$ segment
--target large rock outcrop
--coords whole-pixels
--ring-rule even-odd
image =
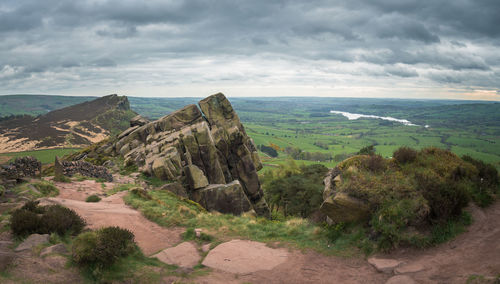
[[[102,145],[98,151],[109,154],[114,153],[123,156],[127,165],[137,165],[140,171],[148,175],[157,177],[164,180],[179,182],[185,186],[190,197],[199,201],[210,209],[230,213],[238,214],[250,208],[244,204],[248,201],[258,215],[269,216],[269,209],[264,199],[257,173],[262,167],[254,143],[246,133],[244,128],[227,98],[223,94],[219,93],[199,101],[199,108],[195,105],[190,105],[157,120],[143,124],[133,122],[132,127],[126,130],[117,137],[117,141]],[[230,197],[235,199],[232,205],[227,201]],[[224,202],[215,201],[223,195]]]

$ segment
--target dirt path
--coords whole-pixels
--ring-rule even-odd
[[[387,255],[380,255],[376,257],[400,261],[402,263],[388,273],[378,272],[367,260],[358,258],[348,259],[336,257],[329,257],[313,252],[301,252],[293,249],[286,252],[286,260],[270,265],[270,269],[247,272],[244,268],[238,273],[228,271],[227,267],[232,267],[225,262],[235,260],[228,257],[214,261],[222,266],[219,270],[216,264],[210,273],[190,280],[196,283],[385,283],[396,274],[401,274],[420,283],[465,283],[470,276],[476,274],[492,278],[500,273],[500,201],[485,210],[474,207],[470,208],[474,221],[467,232],[450,242],[428,250],[402,249]],[[104,198],[98,203],[88,203],[83,201],[89,194],[103,194],[104,190],[100,183],[93,181],[85,181],[66,184],[55,183],[60,190],[60,197],[47,199],[48,202],[61,204],[73,209],[85,219],[91,228],[98,228],[104,226],[118,226],[126,228],[134,232],[137,242],[147,256],[179,243],[183,228],[163,228],[148,220],[138,212],[125,205],[122,198],[125,193],[120,193]],[[260,262],[258,267],[266,267],[265,258],[249,257],[251,248],[244,252],[228,246],[225,250],[228,254],[236,251],[245,258]],[[165,278],[164,283],[170,283],[179,278]],[[274,250],[283,257],[283,249]],[[106,184],[106,190],[112,188],[113,184]],[[224,247],[217,251],[224,256]]]
[[[454,240],[450,242],[428,250],[402,250],[387,256],[388,257],[404,261],[406,265],[421,270],[408,274],[419,283],[465,283],[470,275],[480,275],[488,277],[497,277],[500,273],[500,202],[496,202],[495,204],[483,210],[476,207],[471,207],[470,211],[473,217],[473,224],[469,227],[467,232],[459,236]],[[404,264],[401,268],[405,268]]]
[[[60,192],[59,196],[55,198],[47,198],[45,202],[60,204],[76,211],[80,216],[86,220],[88,227],[94,229],[109,226],[117,226],[128,229],[134,233],[136,241],[145,255],[151,255],[166,248],[173,246],[181,241],[180,235],[184,232],[184,228],[164,228],[148,220],[139,212],[131,208],[124,203],[122,198],[126,193],[124,192],[118,193],[108,197],[104,197],[104,189],[101,185],[93,180],[84,180],[86,181],[67,183],[55,183]],[[102,201],[96,203],[85,202],[86,197],[92,194],[103,195]],[[106,183],[106,190],[110,189],[115,185],[112,183]]]

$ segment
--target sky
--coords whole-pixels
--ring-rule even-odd
[[[188,0],[184,1],[132,0],[1,0],[0,8],[0,94],[106,95],[113,93],[132,96],[161,97],[205,96],[221,91],[229,96],[318,96],[500,100],[500,0],[299,0]]]

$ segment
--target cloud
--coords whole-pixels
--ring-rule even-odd
[[[423,88],[438,88],[440,84],[466,89],[472,86],[486,87],[496,90],[500,88],[500,16],[500,2],[496,0],[433,1],[429,0],[313,0],[309,1],[291,0],[268,1],[264,0],[181,0],[177,1],[99,0],[66,1],[60,0],[4,0],[0,5],[0,61],[4,75],[16,69],[15,74],[0,76],[0,93],[27,92],[74,92],[79,88],[89,88],[81,80],[89,82],[98,89],[87,90],[98,95],[130,83],[136,91],[149,86],[210,86],[215,85],[222,90],[230,84],[253,84],[264,86],[310,87],[312,95],[316,87],[362,88],[368,96],[370,89],[390,88],[402,80],[417,93]]]

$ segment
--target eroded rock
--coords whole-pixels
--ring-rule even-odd
[[[195,105],[189,105],[157,120],[140,125],[134,122],[133,127],[118,135],[116,141],[106,143],[95,151],[112,148],[113,154],[123,156],[126,165],[136,165],[142,173],[182,185],[186,190],[187,196],[201,202],[211,210],[240,213],[244,210],[254,209],[256,213],[262,216],[269,216],[269,209],[263,197],[263,193],[258,178],[257,171],[262,168],[254,143],[246,133],[244,128],[230,103],[224,95],[220,93],[208,97],[199,102],[199,108]],[[221,197],[221,202],[215,202],[211,196]],[[239,187],[234,185],[234,181],[239,181]],[[216,185],[219,190],[215,190],[211,185]],[[220,185],[230,184],[225,187]]]
[[[47,234],[32,234],[15,249],[16,252],[32,249],[32,248],[41,244],[48,243],[49,241],[49,235]]]
[[[213,210],[223,213],[229,213],[237,215],[241,214],[252,209],[251,204],[244,192],[239,181],[237,180],[227,184],[213,184],[196,191],[192,195],[192,200],[198,203],[211,212]]]
[[[201,258],[195,245],[189,242],[184,242],[174,247],[168,248],[153,256],[157,258],[161,261],[167,264],[173,265],[177,265],[181,267],[187,268],[191,268],[198,264]]]

